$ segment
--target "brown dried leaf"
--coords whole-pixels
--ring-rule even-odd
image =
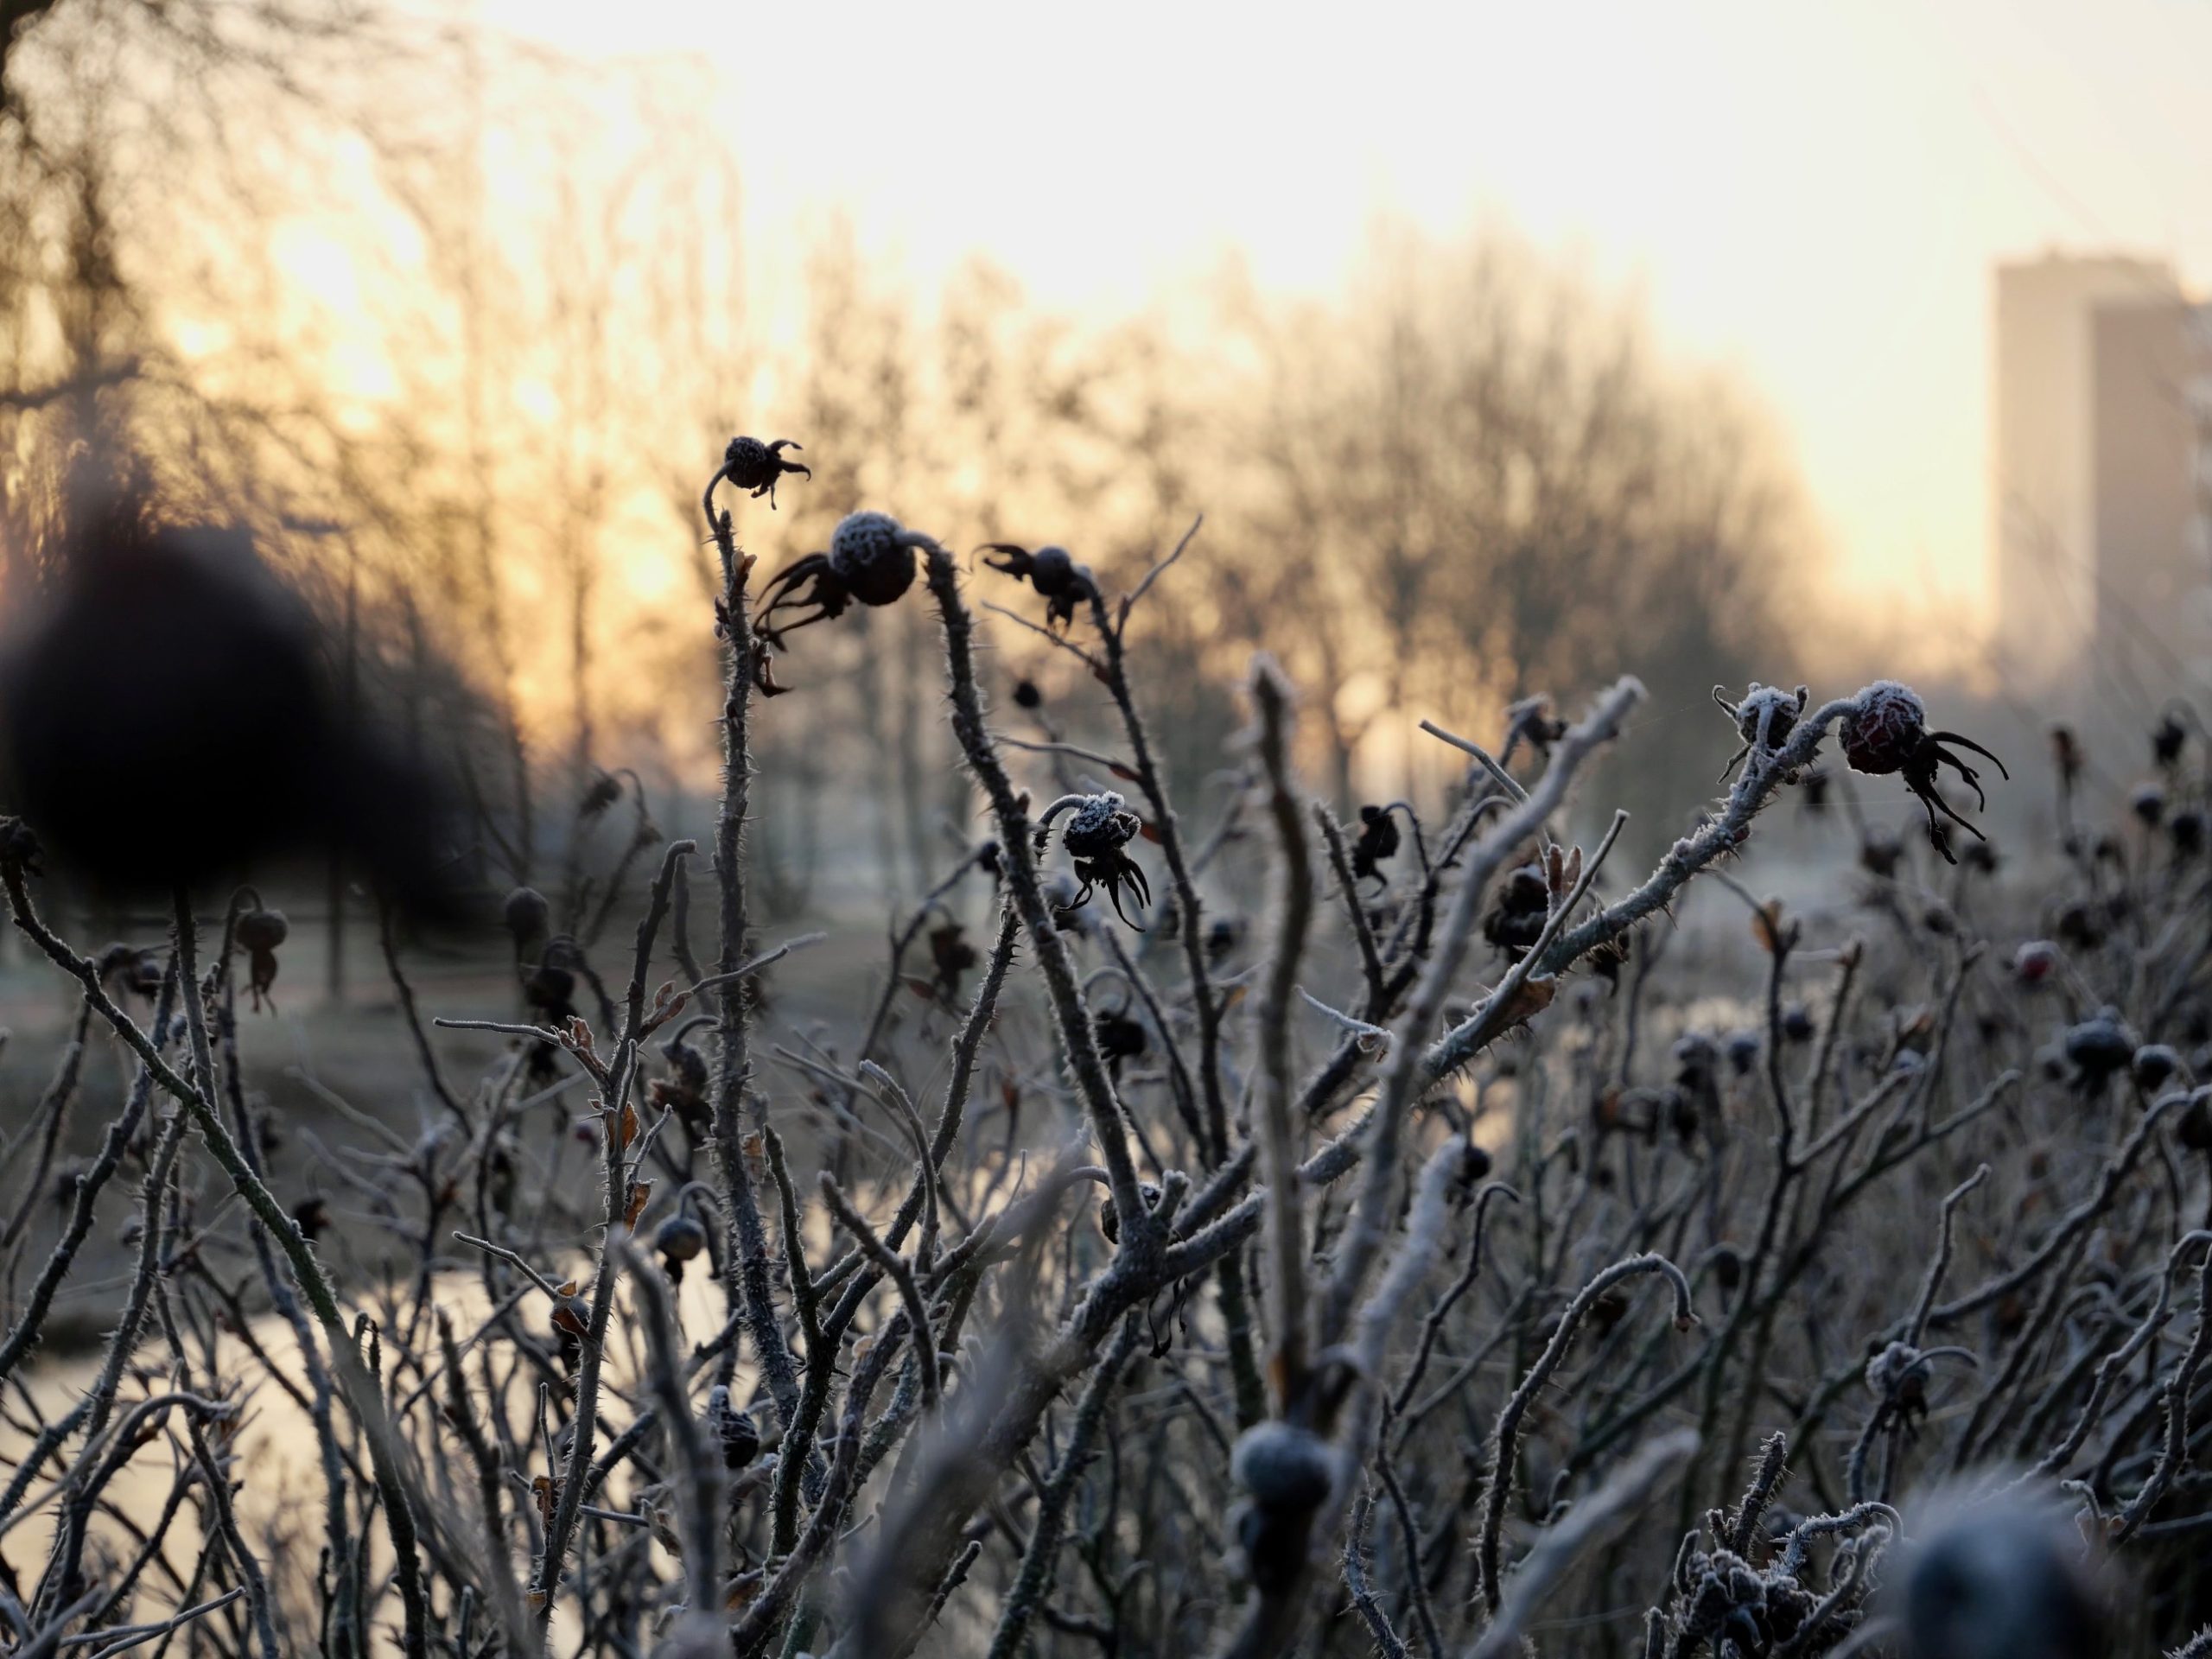
[[[1593,1107],[1593,1116],[1599,1127],[1605,1129],[1617,1128],[1622,1126],[1622,1090],[1618,1084],[1610,1084],[1598,1096]]]
[[[1521,982],[1511,999],[1501,1011],[1502,1027],[1507,1029],[1525,1022],[1550,1006],[1556,995],[1557,981],[1552,976],[1536,977],[1533,976]]]
[[[1783,907],[1779,899],[1770,899],[1754,912],[1751,925],[1752,937],[1769,955],[1777,955],[1795,946],[1799,934],[1798,924],[1793,920],[1785,921]]]
[[[672,981],[663,984],[657,992],[654,1007],[643,1024],[641,1034],[650,1034],[682,1013],[688,1005],[690,994],[688,990],[677,991]]]

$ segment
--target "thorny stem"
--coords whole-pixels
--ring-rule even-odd
[[[1502,1597],[1499,1546],[1507,1500],[1513,1482],[1521,1422],[1564,1358],[1580,1325],[1597,1300],[1613,1285],[1637,1274],[1656,1272],[1667,1278],[1675,1293],[1675,1323],[1681,1330],[1695,1323],[1688,1280],[1675,1265],[1659,1255],[1648,1254],[1620,1261],[1592,1278],[1565,1309],[1548,1343],[1499,1414],[1492,1446],[1490,1476],[1484,1490],[1476,1544],[1477,1571],[1483,1599],[1493,1616],[1499,1611]]]
[[[1040,1491],[1028,1542],[988,1651],[987,1659],[1013,1659],[1020,1651],[1027,1628],[1050,1591],[1062,1538],[1068,1504],[1090,1460],[1111,1400],[1141,1332],[1141,1322],[1134,1313],[1125,1319],[1118,1336],[1092,1374],[1080,1398],[1065,1448]]]
[[[971,773],[983,790],[994,813],[1008,886],[1031,940],[1054,1013],[1058,1036],[1106,1169],[1121,1222],[1121,1255],[1136,1262],[1156,1251],[1157,1226],[1142,1204],[1118,1102],[1104,1066],[1065,944],[1044,895],[1031,842],[1031,823],[991,741],[975,671],[972,620],[958,590],[957,572],[950,554],[932,543],[925,550],[928,585],[938,606],[945,646],[953,728]]]
[[[240,1151],[209,1098],[168,1065],[153,1042],[106,994],[95,963],[72,952],[35,915],[20,862],[0,863],[13,921],[49,959],[78,981],[97,1012],[133,1050],[155,1081],[184,1107],[234,1187],[283,1249],[331,1345],[344,1393],[365,1432],[395,1554],[395,1573],[405,1611],[404,1649],[409,1659],[428,1659],[427,1605],[415,1529],[416,1516],[397,1459],[396,1438],[378,1388],[361,1363],[329,1280],[308,1242]],[[196,930],[188,901],[181,891],[175,904],[178,944],[176,971],[181,986],[194,1068],[203,1078],[214,1076],[204,1008],[197,990]]]
[[[1810,763],[1828,728],[1855,706],[1851,699],[1836,699],[1802,718],[1783,748],[1745,764],[1720,813],[1674,846],[1643,884],[1592,918],[1557,936],[1530,966],[1532,976],[1554,976],[1670,902],[1685,883],[1719,858],[1738,849],[1748,837],[1752,819],[1775,790]],[[1442,1078],[1466,1065],[1496,1033],[1477,1018],[1459,1024],[1427,1045],[1420,1070],[1426,1082]]]
[[[48,1309],[91,1229],[98,1195],[115,1173],[144,1112],[155,1080],[155,1071],[141,1065],[121,1112],[108,1128],[96,1159],[78,1178],[69,1221],[29,1293],[16,1324],[0,1347],[0,1381],[9,1377],[41,1336]],[[174,958],[166,970],[154,1014],[152,1042],[157,1049],[167,1042],[178,986]],[[16,908],[18,926],[28,910],[27,896]],[[87,996],[86,1007],[99,1011],[105,995],[99,1000]]]
[[[1259,750],[1268,787],[1268,807],[1280,846],[1280,896],[1268,971],[1257,1010],[1259,1165],[1268,1197],[1268,1216],[1266,1230],[1268,1311],[1273,1355],[1269,1363],[1279,1414],[1287,1414],[1300,1403],[1306,1381],[1308,1300],[1305,1288],[1304,1197],[1296,1178],[1297,1128],[1293,1120],[1289,1018],[1293,995],[1313,912],[1313,886],[1302,811],[1288,772],[1289,693],[1275,668],[1263,660],[1252,674],[1251,692],[1259,718]]]
[[[696,847],[692,842],[680,841],[669,845],[637,931],[632,976],[625,1001],[625,1022],[614,1058],[607,1070],[606,1091],[600,1108],[605,1202],[603,1230],[575,1389],[567,1465],[560,1478],[558,1496],[530,1593],[542,1643],[550,1625],[563,1567],[591,1472],[606,1338],[622,1262],[616,1248],[626,1228],[635,1166],[629,1155],[634,1117],[630,1103],[639,1051],[646,1032],[645,988],[656,938],[668,911],[676,867]]]
[[[1177,814],[1165,785],[1128,672],[1127,630],[1136,606],[1189,547],[1204,521],[1197,518],[1166,557],[1158,562],[1111,614],[1103,592],[1093,586],[1090,613],[1103,650],[1097,666],[1128,736],[1135,775],[1169,874],[1198,1039],[1197,1065],[1205,1128],[1202,1149],[1207,1163],[1218,1166],[1230,1156],[1229,1116],[1222,1076],[1222,1001],[1214,990],[1206,951],[1203,904]],[[1264,1414],[1265,1397],[1256,1357],[1244,1259],[1230,1254],[1217,1262],[1216,1273],[1238,1420],[1247,1427]]]
[[[750,1075],[750,1006],[745,986],[730,983],[716,999],[719,1048],[711,1086],[715,1160],[723,1182],[724,1234],[735,1262],[727,1282],[733,1312],[741,1311],[779,1421],[789,1431],[799,1402],[798,1376],[776,1308],[766,1232],[745,1147],[744,1099]],[[708,486],[704,504],[725,577],[717,617],[725,645],[722,721],[723,785],[715,831],[715,868],[720,895],[717,975],[734,975],[747,959],[749,929],[743,841],[751,789],[750,715],[755,653],[762,648],[751,632],[747,582],[752,561],[737,550],[731,513],[715,510],[711,496],[721,473]],[[723,1362],[722,1382],[734,1376],[734,1350]]]
[[[1460,883],[1424,975],[1395,1032],[1389,1061],[1363,1150],[1368,1166],[1323,1299],[1318,1338],[1325,1346],[1341,1340],[1382,1244],[1401,1178],[1399,1149],[1407,1118],[1420,1090],[1452,1068],[1433,1065],[1423,1046],[1438,1022],[1468,947],[1490,879],[1563,802],[1569,785],[1584,760],[1617,734],[1621,722],[1644,694],[1633,679],[1624,679],[1601,698],[1588,717],[1565,734],[1539,785],[1466,851]]]

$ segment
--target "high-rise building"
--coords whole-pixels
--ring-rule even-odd
[[[2053,254],[1996,269],[1993,532],[1996,546],[1999,662],[2011,685],[2075,715],[2130,691],[2159,699],[2212,662],[2212,546],[2207,543],[2207,506],[2212,504],[2212,308],[2190,303],[2170,267],[2159,261]]]

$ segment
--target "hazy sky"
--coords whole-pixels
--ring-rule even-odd
[[[1128,304],[1241,248],[1262,284],[1316,288],[1336,281],[1378,208],[1449,232],[1494,215],[1645,297],[1663,346],[1739,370],[1784,423],[1834,545],[1865,580],[1932,586],[1980,609],[1986,589],[1989,265],[2049,245],[2117,246],[2171,257],[2193,287],[2212,279],[2212,0],[1624,0],[1620,3],[1244,5],[805,5],[734,8],[709,0],[631,0],[623,7],[496,0],[495,16],[587,54],[618,16],[626,50],[700,49],[720,67],[757,232],[840,201],[864,239],[927,281],[969,251],[985,251],[1049,305]]]

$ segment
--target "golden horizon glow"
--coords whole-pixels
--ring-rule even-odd
[[[1990,616],[1987,370],[1992,265],[2056,245],[2167,257],[2186,283],[2212,274],[2212,218],[2186,219],[2212,174],[2212,113],[2199,96],[2212,51],[2212,7],[2158,0],[1752,4],[1735,1],[1357,8],[1128,5],[1101,13],[1001,5],[854,6],[734,14],[700,0],[638,0],[610,41],[603,7],[493,0],[486,19],[580,56],[696,54],[725,91],[715,117],[741,166],[750,243],[768,248],[838,212],[888,268],[926,287],[971,253],[988,255],[1040,302],[1086,315],[1135,308],[1234,258],[1267,290],[1323,291],[1342,282],[1375,215],[1385,211],[1443,234],[1497,218],[1645,302],[1663,352],[1732,371],[1771,410],[1803,474],[1842,590],[1978,632]]]

